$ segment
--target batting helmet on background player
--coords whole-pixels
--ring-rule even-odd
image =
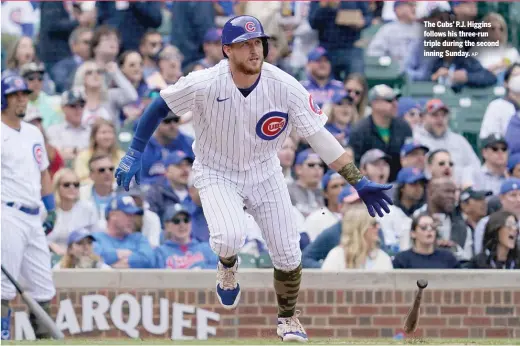
[[[1,110],[7,109],[7,96],[14,93],[21,91],[29,95],[31,92],[27,85],[22,77],[15,75],[11,75],[1,79]]]
[[[258,19],[254,17],[245,15],[233,18],[226,22],[222,30],[222,45],[229,45],[235,43],[243,42],[251,39],[258,38],[262,39],[264,54],[264,58],[266,58],[268,54],[268,44],[267,39],[270,37],[264,33],[264,30],[262,25]],[[224,57],[227,57],[223,50]]]

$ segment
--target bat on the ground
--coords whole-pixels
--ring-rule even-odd
[[[64,335],[51,318],[43,309],[34,298],[33,298],[24,291],[19,284],[9,273],[2,265],[1,268],[2,271],[20,294],[27,305],[31,311],[42,324],[50,331],[52,338],[57,339],[64,339]]]
[[[419,318],[419,314],[422,297],[423,290],[427,287],[429,281],[425,280],[418,280],[417,285],[419,289],[416,295],[414,302],[405,319],[404,330],[406,334],[413,333],[417,329]]]

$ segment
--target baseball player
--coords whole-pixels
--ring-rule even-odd
[[[116,171],[117,182],[127,189],[132,178],[140,179],[142,152],[161,119],[171,111],[180,116],[191,110],[193,116],[193,125],[196,139],[193,146],[196,159],[193,166],[195,187],[199,190],[202,204],[210,232],[210,245],[218,256],[216,293],[220,303],[227,309],[236,308],[240,297],[240,288],[236,276],[238,265],[237,255],[245,240],[246,224],[245,206],[261,228],[274,266],[274,283],[278,304],[278,319],[277,334],[284,341],[307,341],[307,335],[299,320],[295,310],[302,273],[299,237],[288,191],[281,168],[277,153],[293,128],[306,140],[328,165],[355,187],[372,215],[388,212],[391,201],[383,192],[392,186],[376,184],[363,177],[335,138],[324,127],[327,117],[316,104],[309,93],[296,79],[274,66],[264,62],[268,52],[268,37],[257,19],[250,16],[238,16],[228,21],[222,29],[222,47],[225,59],[213,67],[192,73],[162,91],[161,96],[152,102],[141,118],[130,148]]]
[[[1,201],[2,205],[1,232],[1,261],[4,268],[17,280],[21,275],[27,284],[27,291],[48,313],[50,300],[54,297],[55,293],[51,269],[51,258],[45,234],[52,230],[56,218],[55,204],[50,175],[47,169],[49,164],[42,133],[34,126],[23,121],[30,91],[22,78],[18,76],[9,76],[1,79],[1,119],[2,123],[1,170],[2,180]],[[9,301],[16,297],[15,287],[2,272],[1,288],[2,339],[10,339],[10,314]],[[30,319],[36,338],[50,338],[49,331],[37,321],[32,313]],[[42,228],[40,213],[40,199],[47,210],[47,216]]]

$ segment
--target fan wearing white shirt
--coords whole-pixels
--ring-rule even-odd
[[[391,258],[383,251],[379,247],[379,228],[377,220],[369,215],[364,205],[362,204],[348,209],[345,214],[343,220],[340,244],[329,252],[322,265],[322,269],[328,271],[339,271],[347,269],[384,270],[389,270],[393,269]]]

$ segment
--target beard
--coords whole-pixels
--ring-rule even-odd
[[[264,60],[261,56],[259,59],[260,63],[258,67],[253,67],[247,66],[245,62],[236,62],[235,64],[238,71],[246,75],[255,75],[260,73],[261,71]]]

